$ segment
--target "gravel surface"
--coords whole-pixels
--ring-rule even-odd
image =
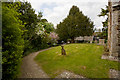
[[[69,71],[63,71],[61,74],[56,77],[57,78],[85,78],[85,77],[75,74]]]
[[[110,78],[116,78],[120,79],[120,71],[114,70],[115,69],[110,69],[109,74],[110,72]]]
[[[40,54],[38,53],[49,49],[51,48],[49,48],[47,49],[41,50],[37,52],[32,53],[27,56],[23,58],[21,69],[21,76],[18,78],[49,78],[49,77],[38,65],[34,60],[34,58],[38,55],[36,54]]]

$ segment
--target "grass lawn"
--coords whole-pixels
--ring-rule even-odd
[[[78,74],[88,78],[109,78],[109,70],[110,68],[118,70],[118,62],[111,61],[107,60],[103,60],[102,61],[101,56],[103,53],[103,46],[101,46],[94,44],[81,44],[75,43],[77,44],[69,44],[64,46],[64,48],[66,51],[67,55],[65,56],[61,55],[61,47],[62,46],[54,47],[53,48],[46,51],[41,52],[36,56],[35,60],[42,68],[51,78],[54,78],[63,71],[66,70],[73,72],[76,74]]]

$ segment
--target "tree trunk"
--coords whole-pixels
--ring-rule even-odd
[[[71,43],[75,43],[74,38],[72,38],[71,41]]]

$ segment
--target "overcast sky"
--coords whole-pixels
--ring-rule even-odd
[[[64,18],[66,18],[69,12],[70,8],[74,5],[78,6],[80,10],[81,11],[86,15],[93,21],[96,28],[102,28],[102,21],[106,20],[105,19],[105,17],[99,17],[96,15],[100,14],[101,8],[105,8],[105,5],[108,5],[107,1],[109,0],[28,0],[28,3],[29,1],[34,9],[35,9],[36,13],[39,11],[43,12],[43,18],[45,18],[50,22],[54,24],[54,26],[55,26],[61,22]]]

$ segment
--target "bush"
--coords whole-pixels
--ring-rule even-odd
[[[40,45],[39,49],[44,49],[49,47],[49,45],[47,43],[47,39],[45,38],[43,38]]]
[[[5,4],[3,4],[2,9],[2,42],[3,40],[2,47],[2,72],[3,72],[2,75],[3,79],[13,79],[17,77],[19,72],[19,69],[21,61],[21,56],[22,58],[24,40],[23,41],[22,35],[23,31],[20,29],[24,26],[21,25],[21,22],[17,17],[19,14],[13,9],[8,8]]]
[[[30,54],[30,53],[38,51],[39,50],[35,48],[33,49],[29,49],[23,53],[23,57],[24,57]]]

